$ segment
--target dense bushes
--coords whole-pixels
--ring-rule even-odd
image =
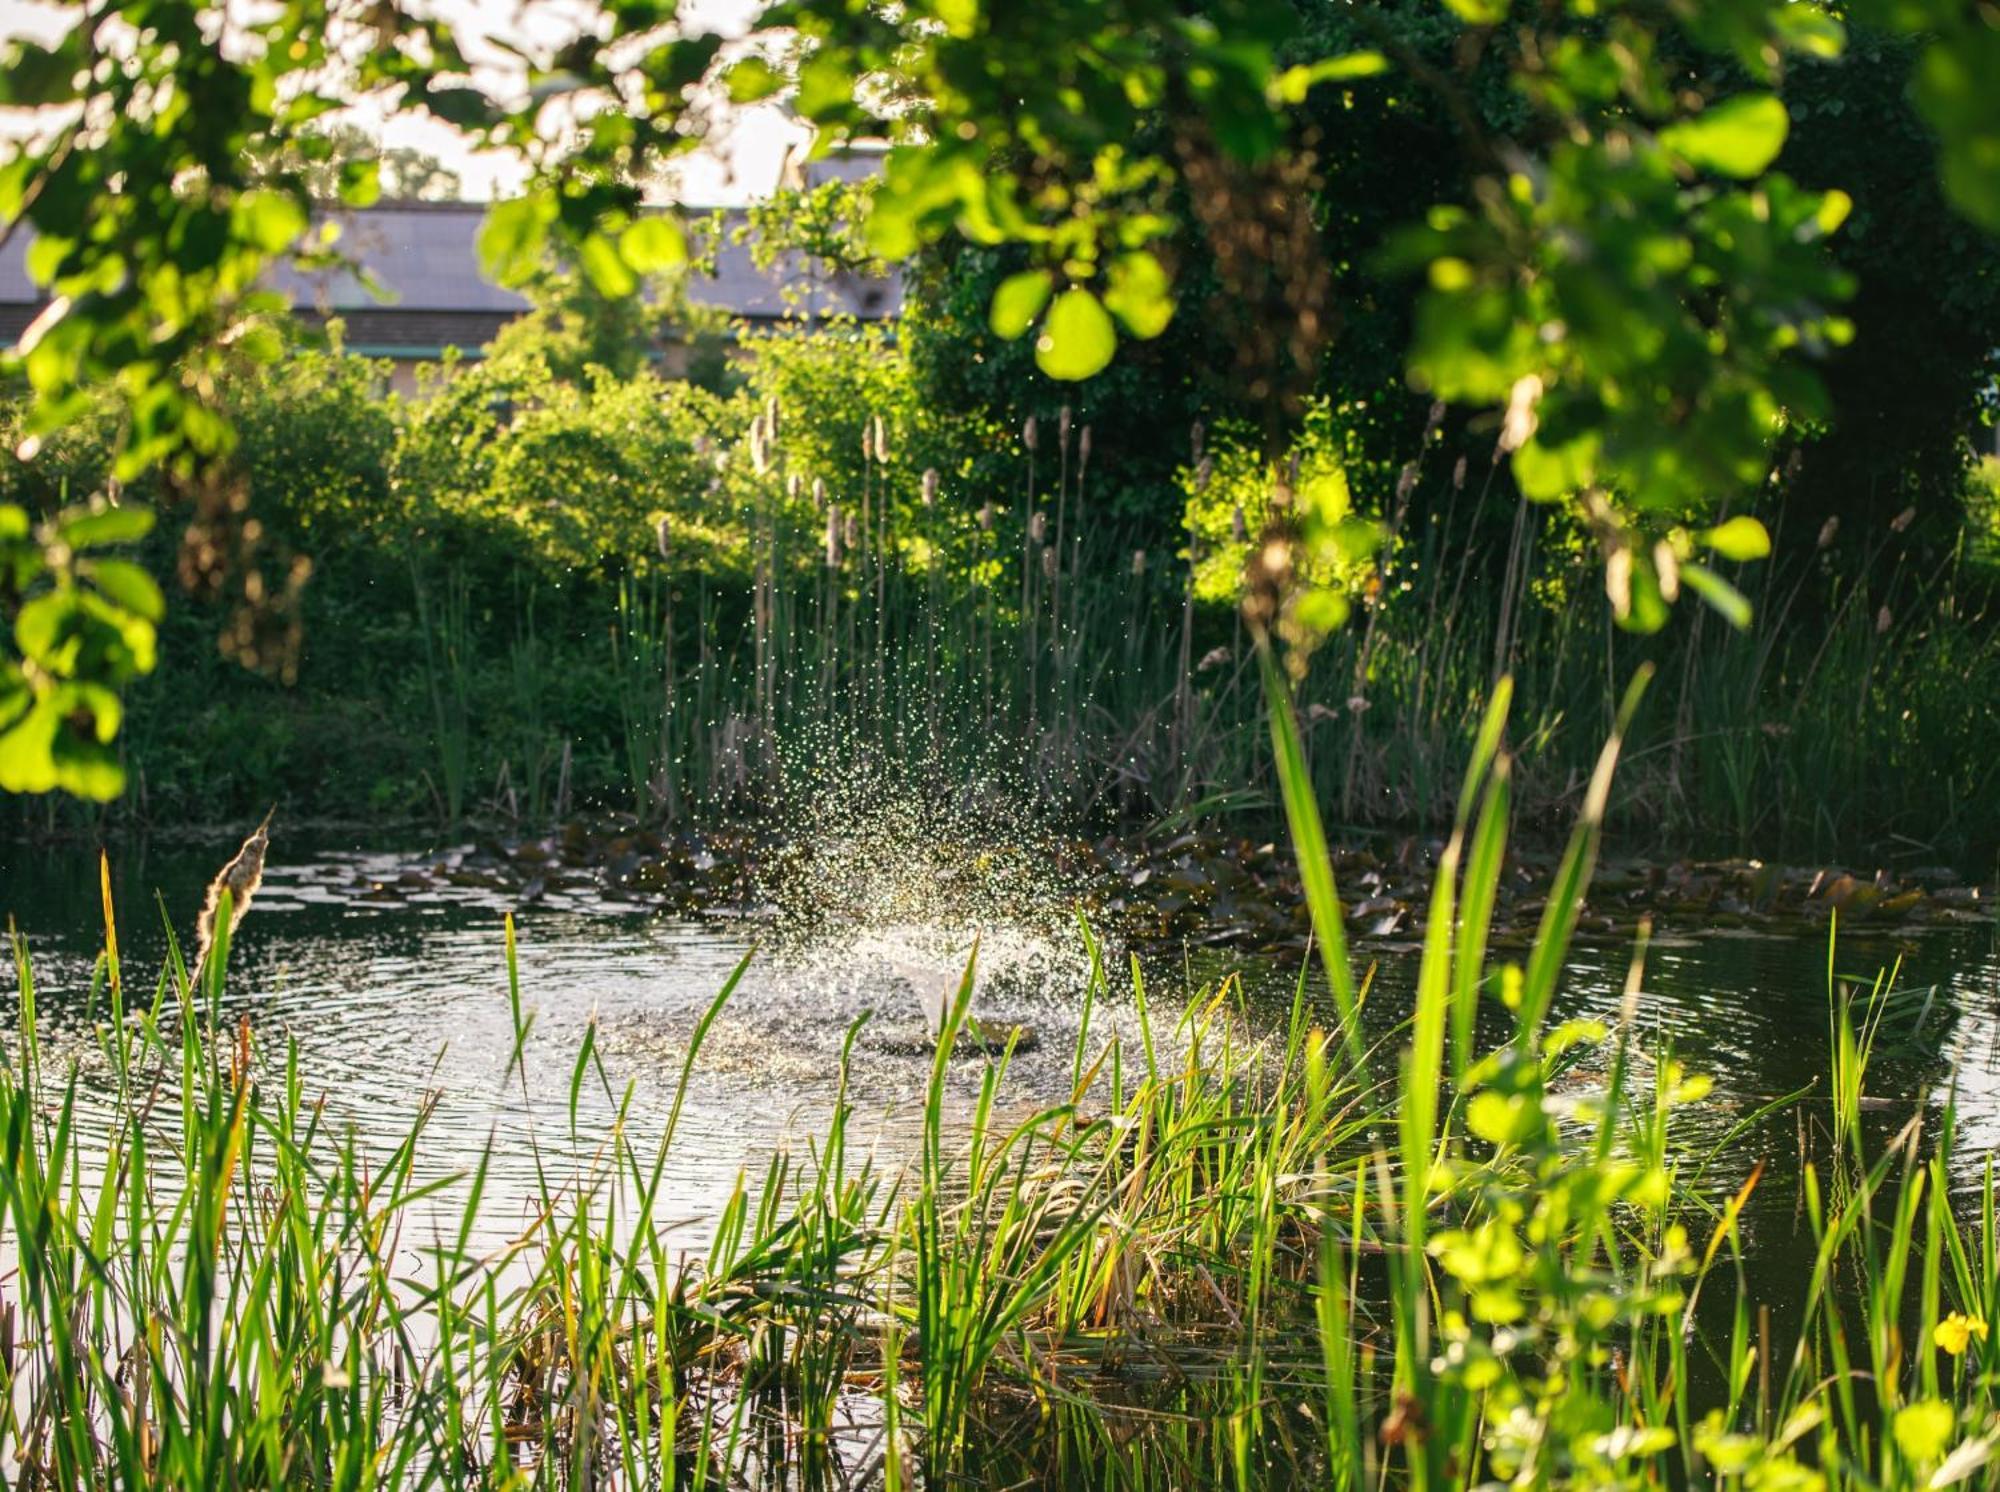
[[[419,399],[392,396],[384,364],[310,347],[234,395],[261,554],[310,556],[296,684],[254,675],[218,654],[216,604],[177,603],[162,626],[160,671],[129,690],[131,795],[117,811],[155,822],[236,818],[281,800],[291,818],[429,819],[610,809],[650,815],[759,805],[790,771],[860,758],[951,775],[1000,767],[1081,813],[1156,815],[1204,798],[1257,803],[1269,790],[1259,694],[1232,601],[1273,494],[1262,428],[1222,417],[1202,432],[1162,420],[1132,465],[1089,423],[1097,406],[1027,405],[1035,433],[931,400],[919,353],[876,328],[747,335],[727,395],[642,372],[567,376],[533,335],[433,375]],[[1871,853],[1885,835],[1921,857],[1981,853],[1997,839],[1988,731],[2000,670],[1990,619],[1990,517],[1952,565],[1880,569],[1866,586],[1836,545],[1737,572],[1758,610],[1747,635],[1689,610],[1651,639],[1618,632],[1599,599],[1602,563],[1570,514],[1519,504],[1492,461],[1459,459],[1463,433],[1435,424],[1400,469],[1371,456],[1370,410],[1321,396],[1305,405],[1284,472],[1298,499],[1378,531],[1380,566],[1327,557],[1319,601],[1354,613],[1321,647],[1300,695],[1325,798],[1350,823],[1423,824],[1449,812],[1470,721],[1502,667],[1519,679],[1521,812],[1559,821],[1616,708],[1611,684],[1641,660],[1663,668],[1621,783],[1625,818],[1689,839],[1754,850]],[[78,425],[31,466],[0,467],[1,494],[43,508],[103,484],[108,415]],[[143,557],[165,579],[177,561],[169,522]],[[10,811],[37,825],[83,808],[20,799]]]

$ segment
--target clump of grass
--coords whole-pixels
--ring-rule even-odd
[[[112,1112],[86,1125],[79,1069],[51,1075],[39,1049],[33,968],[16,938],[21,1020],[0,1084],[0,1243],[15,1266],[0,1313],[0,1461],[34,1486],[765,1486],[1098,1484],[1364,1487],[1742,1485],[1944,1486],[1983,1475],[1998,1427],[1988,1326],[2000,1304],[2000,1245],[1990,1197],[1967,1222],[1950,1205],[1951,1114],[1927,1142],[1922,1108],[1879,1152],[1858,1116],[1879,1003],[1834,1003],[1832,1124],[1801,1174],[1813,1262],[1781,1336],[1748,1288],[1746,1223],[1763,1166],[1723,1175],[1676,1142],[1674,1117],[1707,1089],[1635,1028],[1644,963],[1635,957],[1625,1017],[1610,1025],[1559,1018],[1562,963],[1601,835],[1619,738],[1605,748],[1526,963],[1493,965],[1486,943],[1508,810],[1505,686],[1477,738],[1426,928],[1413,1008],[1383,1013],[1348,962],[1316,799],[1281,678],[1268,676],[1279,769],[1320,945],[1331,1024],[1303,972],[1282,1019],[1259,1018],[1233,978],[1162,1014],[1135,964],[1126,1022],[1094,1021],[1113,988],[1087,925],[1088,993],[1064,1100],[1023,1114],[1007,1097],[1011,1049],[964,1041],[972,967],[944,1017],[925,1093],[921,1146],[908,1167],[853,1156],[845,1070],[828,1127],[725,1198],[705,1256],[676,1256],[657,1203],[691,1073],[742,966],[693,1029],[665,1131],[642,1138],[587,1036],[571,1072],[570,1129],[587,1082],[614,1097],[617,1120],[566,1176],[537,1158],[534,1214],[496,1245],[485,1199],[492,1147],[438,1179],[423,1165],[428,1105],[386,1155],[328,1129],[292,1049],[263,1052],[250,1025],[219,1026],[235,894],[222,888],[198,982],[171,953],[148,1002],[128,1007],[111,905],[90,999]],[[532,1026],[505,932],[517,1064]]]

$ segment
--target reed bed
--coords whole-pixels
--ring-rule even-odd
[[[852,1149],[846,1080],[823,1130],[718,1201],[712,1243],[682,1258],[658,1210],[661,1180],[706,1036],[741,968],[689,1033],[676,1098],[658,1134],[626,1122],[632,1088],[618,1089],[587,1038],[570,1078],[570,1129],[588,1083],[624,1095],[572,1173],[538,1158],[532,1214],[495,1242],[485,1194],[492,1149],[427,1164],[424,1103],[387,1154],[331,1131],[293,1050],[265,1050],[249,1022],[221,1021],[234,911],[225,886],[192,972],[172,949],[149,989],[122,968],[109,890],[91,993],[97,1073],[53,1068],[40,1040],[33,966],[16,938],[20,1016],[0,1075],[0,1457],[9,1480],[31,1487],[1934,1486],[1987,1483],[2000,1438],[1988,1324],[2000,1310],[2000,1234],[1990,1178],[1964,1207],[1951,1193],[1953,1124],[1913,1094],[1905,1123],[1887,1137],[1867,1116],[1868,1066],[1894,985],[1854,991],[1829,972],[1829,1086],[1744,1117],[1736,1141],[1703,1154],[1677,1139],[1676,1113],[1705,1096],[1671,1051],[1641,1041],[1644,958],[1635,953],[1625,1018],[1609,1025],[1560,1020],[1560,973],[1602,831],[1623,732],[1613,732],[1587,789],[1533,946],[1520,964],[1495,963],[1485,943],[1510,818],[1513,768],[1504,680],[1470,748],[1411,1009],[1373,1009],[1367,972],[1352,967],[1293,701],[1266,673],[1277,782],[1319,937],[1317,978],[1301,973],[1288,1013],[1259,1018],[1233,978],[1161,1006],[1137,969],[1117,978],[1087,925],[1076,934],[1092,971],[1063,1100],[1026,1112],[1009,1096],[1012,1047],[958,1038],[974,1020],[977,952],[943,1018],[916,1153],[901,1162]],[[1797,1106],[1799,1216],[1810,1262],[1777,1327],[1750,1282],[1761,1230],[1759,1123]],[[506,925],[504,956],[519,1064],[532,1020]],[[1099,1001],[1128,1004],[1137,1039],[1094,1035]]]

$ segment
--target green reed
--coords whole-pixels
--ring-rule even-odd
[[[1230,977],[1163,1008],[1138,969],[1115,996],[1091,929],[1078,932],[1090,972],[1064,1097],[1026,1110],[1011,1096],[1012,1047],[975,1030],[973,960],[943,1015],[912,1160],[877,1162],[850,1151],[849,1033],[826,1126],[722,1197],[706,1254],[680,1258],[658,1204],[692,1076],[743,966],[695,1024],[661,1132],[644,1136],[588,1033],[569,1072],[570,1160],[529,1152],[537,1180],[528,1221],[491,1242],[491,1146],[440,1175],[427,1157],[428,1099],[396,1143],[368,1153],[311,1098],[295,1047],[266,1052],[249,1022],[223,1020],[227,933],[193,976],[173,949],[145,998],[133,998],[109,900],[90,995],[94,1051],[60,1069],[43,1046],[29,954],[15,939],[20,1016],[0,1086],[0,1462],[15,1481],[57,1487],[1104,1485],[1145,1486],[1944,1486],[1982,1478],[2000,1432],[1988,1324],[2000,1302],[1993,1200],[1953,1207],[1951,1109],[1934,1133],[1919,1095],[1884,1144],[1867,1061],[1894,1006],[1891,979],[1859,1001],[1832,987],[1830,1091],[1768,1102],[1706,1156],[1680,1143],[1674,1116],[1709,1090],[1637,1029],[1643,949],[1615,1022],[1563,1019],[1560,974],[1590,877],[1622,740],[1606,744],[1526,959],[1495,964],[1486,941],[1504,850],[1512,768],[1504,682],[1475,740],[1426,926],[1412,1008],[1386,1012],[1350,958],[1294,704],[1275,670],[1265,674],[1281,789],[1299,850],[1329,1006],[1303,974],[1274,1024]],[[1752,1284],[1757,1125],[1789,1107],[1801,1123],[1801,1213],[1813,1261],[1777,1330]],[[508,924],[503,947],[522,1099],[532,1024]],[[615,1116],[600,1134],[580,1121],[585,1088],[602,1093]]]

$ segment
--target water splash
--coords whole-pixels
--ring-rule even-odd
[[[1041,817],[1026,785],[996,773],[952,781],[919,769],[886,768],[845,754],[819,753],[792,772],[787,815],[791,846],[768,870],[762,892],[776,909],[774,954],[790,967],[845,986],[862,1004],[934,1027],[978,946],[976,1010],[987,1016],[1005,1007],[1062,1008],[1080,996],[1088,966],[1075,920],[1083,883],[1064,868],[1065,842]]]

